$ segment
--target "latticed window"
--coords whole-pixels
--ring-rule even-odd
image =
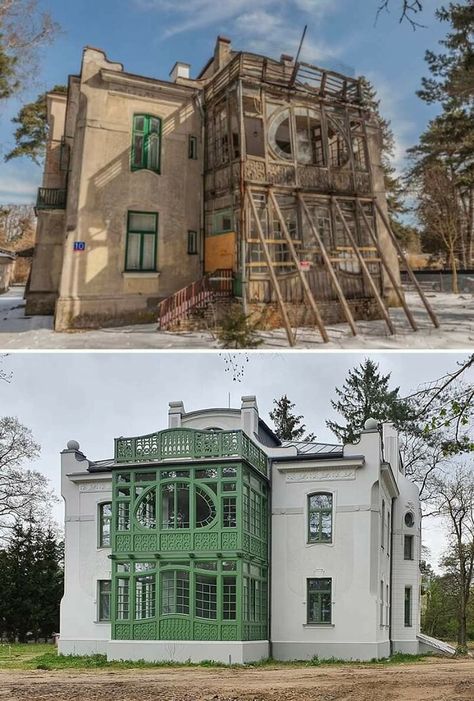
[[[195,586],[196,595],[195,606],[196,616],[207,619],[217,619],[217,582],[216,577],[205,575],[196,575]]]
[[[147,575],[145,576],[140,576],[135,579],[135,616],[136,620],[141,620],[151,618],[155,616],[155,575]]]
[[[223,527],[230,528],[235,528],[237,524],[236,497],[226,497],[222,499],[223,521]]]
[[[206,492],[204,490],[197,487],[195,494],[196,524],[197,528],[203,527],[211,523],[216,518],[216,508],[212,497]]]
[[[161,575],[161,611],[163,615],[174,614],[189,614],[189,573],[186,571],[178,570],[176,571],[164,571]]]
[[[313,578],[307,580],[307,623],[330,624],[332,619],[332,580],[329,578]]]
[[[161,119],[157,117],[149,115],[135,115],[133,122],[132,149],[131,165],[132,170],[147,169],[159,173],[161,162]]]
[[[130,529],[130,507],[129,502],[118,502],[117,509],[117,531],[126,531]]]
[[[155,528],[156,524],[156,489],[152,489],[146,493],[139,503],[136,511],[136,515],[138,523],[145,528]]]
[[[98,580],[98,620],[102,622],[106,622],[110,621],[111,617],[111,580]]]
[[[308,496],[308,542],[332,542],[332,495],[328,493],[317,493]]]
[[[112,503],[103,503],[98,506],[99,526],[99,547],[111,547],[111,531],[112,509]]]
[[[129,578],[119,578],[117,581],[117,620],[127,620],[129,617]]]
[[[236,620],[236,577],[225,576],[223,579],[223,589],[222,593],[223,597],[223,614],[222,616],[223,620]]]
[[[318,114],[312,110],[304,108],[295,108],[295,125],[296,147],[297,159],[300,163],[324,166],[325,164],[322,127],[320,118]]]
[[[350,165],[350,159],[348,142],[344,133],[344,128],[342,124],[335,120],[330,120],[328,124],[328,139],[329,163],[331,167],[341,168]]]
[[[360,171],[367,172],[368,170],[368,160],[367,155],[366,140],[362,124],[359,122],[351,122],[350,129],[351,127],[351,133],[352,149],[354,157],[355,168]]]
[[[158,214],[151,212],[135,212],[129,211],[128,216],[125,271],[156,271],[156,266],[157,242]]]

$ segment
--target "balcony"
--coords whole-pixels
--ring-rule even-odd
[[[201,431],[193,429],[178,428],[170,429],[140,437],[122,438],[115,439],[115,460],[117,464],[153,462],[168,460],[183,459],[244,458],[256,469],[264,475],[268,476],[267,455],[246,434],[239,430],[233,431]]]
[[[66,203],[67,189],[39,188],[37,197],[36,206],[37,211],[38,210],[65,209]]]

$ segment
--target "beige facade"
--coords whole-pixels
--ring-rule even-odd
[[[373,293],[354,254],[349,256],[344,227],[348,224],[363,251],[372,245],[359,207],[364,208],[395,278],[399,279],[397,258],[376,206],[386,213],[378,123],[364,105],[361,82],[297,63],[285,55],[279,61],[233,51],[229,39],[218,38],[214,55],[195,81],[189,78],[189,65],[176,63],[169,82],[125,73],[122,64],[110,62],[101,50],[88,47],[84,51],[80,76],[70,76],[67,95],[48,95],[49,141],[43,183],[38,200],[38,237],[27,301],[27,314],[54,313],[56,330],[156,320],[159,302],[218,268],[233,269],[236,294],[255,309],[282,300],[289,305],[296,324],[306,305],[299,263],[307,265],[309,286],[327,318],[335,319],[340,308],[313,238],[312,227],[329,226],[327,235],[319,231],[336,262],[333,267],[355,316],[377,315]],[[385,302],[393,303],[392,284],[379,260],[375,265],[366,251],[374,282]],[[269,251],[268,260],[252,215],[251,198],[256,203]],[[298,264],[282,234],[281,214],[294,241]],[[305,221],[301,192],[314,220]],[[149,226],[155,226],[156,250],[152,250]],[[147,143],[146,164],[135,167],[144,149]],[[349,220],[337,221],[340,204]],[[310,80],[319,80],[318,87],[310,87]],[[269,269],[274,268],[277,284]]]

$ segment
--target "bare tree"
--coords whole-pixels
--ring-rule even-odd
[[[433,503],[438,514],[443,517],[447,524],[449,545],[441,564],[452,580],[457,602],[458,632],[457,640],[459,652],[467,652],[467,617],[472,585],[474,580],[474,471],[465,466],[460,466],[450,476],[443,478],[439,477],[436,481],[436,492],[433,497]]]
[[[40,49],[44,46],[51,43],[59,32],[59,25],[54,21],[49,13],[40,11],[37,0],[0,0],[0,53],[6,55],[8,62],[8,72],[8,76],[1,76],[8,79],[8,84],[5,88],[3,96],[8,97],[25,84],[31,82],[31,77],[38,73],[37,69]]]
[[[422,0],[399,0],[399,22],[401,23],[406,20],[410,23],[413,29],[424,26],[414,19],[423,11],[423,4]],[[380,0],[379,3],[377,13],[377,19],[382,11],[389,12],[391,7],[395,4],[394,0]]]
[[[14,521],[29,518],[32,513],[43,513],[51,503],[53,497],[48,485],[48,480],[44,475],[25,466],[39,456],[40,448],[33,438],[31,431],[23,425],[15,417],[2,417],[0,421],[0,534],[13,526]]]

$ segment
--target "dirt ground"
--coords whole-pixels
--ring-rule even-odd
[[[364,666],[360,667],[342,666],[337,667],[216,669],[212,668],[163,668],[147,670],[47,671],[0,671],[0,701],[376,701],[474,701],[474,659],[463,660],[431,660],[418,664],[403,664],[384,667]]]

